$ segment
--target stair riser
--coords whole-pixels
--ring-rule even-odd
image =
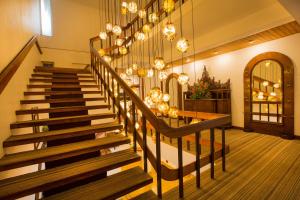
[[[93,78],[92,76],[84,75],[62,75],[46,74],[32,74],[32,77],[36,77],[49,78],[66,79],[71,79],[86,78]]]
[[[101,94],[100,91],[60,91],[62,92],[56,91],[50,91],[52,92],[48,91],[50,92],[24,92],[24,95],[27,96],[40,95],[38,96],[43,95],[65,95],[82,94]]]
[[[63,84],[74,83],[95,83],[95,81],[93,80],[83,80],[73,79],[75,80],[71,79],[30,79],[30,82],[37,82],[52,83],[59,83]]]
[[[21,124],[11,124],[10,128],[12,129],[23,128],[36,126],[51,125],[65,124],[70,123],[80,122],[84,122],[92,120],[103,119],[112,118],[116,116],[113,114],[106,114],[108,115],[96,116],[92,116],[81,119],[80,118],[78,119],[60,120],[51,121],[39,122],[25,122]]]
[[[29,85],[26,87],[30,89],[37,88],[61,88],[65,89],[70,88],[79,88],[77,89],[84,88],[99,88],[99,86],[97,85]]]
[[[103,98],[91,98],[81,99],[77,99],[73,98],[75,99],[62,100],[64,99],[58,100],[60,99],[53,99],[37,100],[22,100],[21,99],[20,104],[24,105],[22,104],[33,104],[50,103],[68,103],[79,102],[96,101],[102,101],[105,99]]]

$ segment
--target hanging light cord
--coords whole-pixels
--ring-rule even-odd
[[[194,77],[195,79],[195,83],[196,81],[196,61],[195,56],[196,58],[195,53],[196,55],[195,46],[195,32],[194,28],[195,30],[194,17],[194,0],[191,0],[192,8],[192,26],[193,42],[193,48],[194,54],[193,58],[194,64],[194,73],[195,77]]]
[[[183,18],[182,13],[182,0],[179,0],[180,4],[180,25],[181,39],[183,36],[183,29],[182,16]],[[182,74],[184,72],[183,65],[183,53],[182,51],[181,58],[182,58],[181,61],[182,67],[181,65],[182,69]]]

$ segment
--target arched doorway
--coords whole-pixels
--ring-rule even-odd
[[[249,132],[254,131],[260,133],[275,135],[290,139],[294,138],[294,68],[291,59],[285,55],[275,52],[268,52],[256,56],[249,62],[244,72],[244,129]]]
[[[174,102],[171,99],[170,104],[171,106],[175,106],[180,110],[182,110],[182,86],[179,84],[177,80],[179,75],[175,73],[172,73],[167,77],[166,82],[166,93],[169,93],[173,99],[175,97]],[[172,103],[176,104],[174,105],[172,105]],[[178,98],[175,98],[176,96]]]

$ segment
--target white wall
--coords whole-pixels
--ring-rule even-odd
[[[84,65],[73,64],[76,63],[90,63],[89,44],[89,38],[99,35],[99,7],[98,0],[52,0],[52,9],[53,31],[53,37],[41,37],[41,45],[44,52],[45,52],[42,59],[49,61],[55,61],[55,65],[58,67],[79,67]]]
[[[226,81],[229,77],[231,81],[232,97],[232,118],[233,126],[244,127],[244,119],[243,82],[243,76],[244,70],[247,64],[252,58],[261,53],[272,51],[279,52],[286,55],[291,58],[294,64],[295,70],[295,134],[300,136],[300,124],[296,122],[300,121],[300,106],[298,103],[300,100],[300,58],[299,54],[300,50],[300,34],[297,34],[290,36],[273,41],[236,51],[196,62],[196,72],[197,78],[201,77],[203,65],[206,65],[210,75],[215,76],[216,80]],[[190,83],[194,82],[194,67],[193,63],[184,66],[184,71],[190,75]],[[181,71],[181,67],[176,67],[173,71],[180,73]]]

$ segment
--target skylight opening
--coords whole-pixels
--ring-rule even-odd
[[[40,5],[41,23],[41,34],[44,36],[52,36],[52,19],[51,0],[40,0]]]

